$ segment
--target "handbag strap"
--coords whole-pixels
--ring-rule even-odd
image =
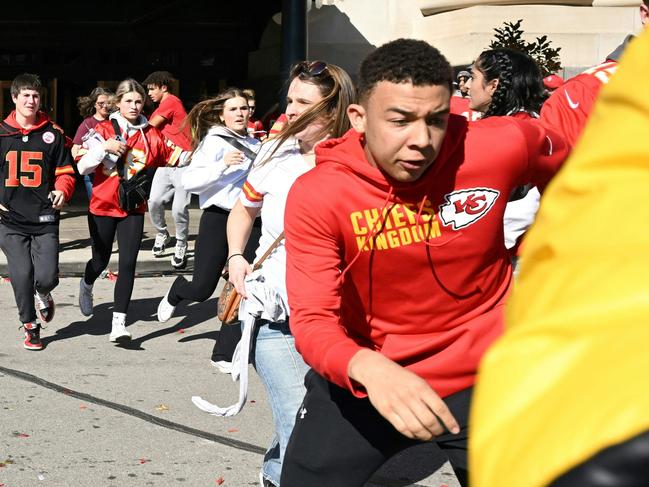
[[[116,162],[117,173],[121,181],[122,180],[128,180],[127,176],[126,171],[124,160],[124,156],[120,156]],[[117,136],[122,137],[121,129],[116,119],[112,118],[111,120],[116,137]]]
[[[253,270],[258,270],[266,259],[278,246],[285,237],[285,233],[283,231],[266,251],[258,261],[253,266]]]
[[[247,147],[243,144],[233,137],[221,134],[215,134],[224,140],[237,149],[244,153],[245,156],[252,161],[256,158],[257,154],[256,152]]]

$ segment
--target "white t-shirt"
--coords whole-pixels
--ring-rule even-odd
[[[260,258],[284,230],[284,216],[287,197],[290,189],[297,178],[312,168],[300,154],[297,139],[291,138],[279,147],[270,160],[266,160],[276,145],[273,141],[264,144],[256,159],[240,194],[240,200],[244,206],[261,208],[262,230],[259,246],[256,253],[255,262]],[[283,241],[264,262],[262,266],[262,273],[267,280],[286,301],[286,282],[285,278],[286,254]]]
[[[223,127],[216,126],[210,128],[192,156],[190,164],[184,169],[181,182],[185,190],[199,195],[199,203],[201,209],[214,205],[226,210],[231,210],[239,195],[242,186],[248,175],[253,160],[245,157],[241,164],[226,166],[223,160],[225,154],[239,150],[218,135],[235,138],[238,142],[257,153],[260,142],[252,137],[239,135]]]

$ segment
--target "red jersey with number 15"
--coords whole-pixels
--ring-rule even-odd
[[[566,82],[561,88],[557,89],[543,105],[540,116],[541,123],[563,135],[566,142],[570,148],[574,147],[584,128],[601,87],[607,83],[616,70],[618,63],[612,59],[587,70]]]

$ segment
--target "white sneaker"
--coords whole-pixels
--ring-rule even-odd
[[[125,328],[125,317],[126,317],[124,313],[113,313],[112,326],[111,332],[109,336],[109,341],[122,343],[131,339],[131,335],[129,331]]]
[[[172,266],[176,269],[182,269],[186,267],[187,261],[186,250],[187,252],[187,242],[177,241],[174,251],[174,255],[172,256],[171,261]]]
[[[232,371],[232,362],[224,361],[225,360],[219,361],[215,361],[211,360],[211,365],[215,367],[219,372],[226,374],[230,374]]]
[[[166,244],[170,242],[170,237],[169,233],[165,231],[164,233],[157,233],[155,237],[154,245],[152,249],[152,254],[156,257],[161,257],[165,250]]]
[[[170,304],[168,298],[171,288],[170,288],[160,302],[157,309],[157,317],[159,322],[164,323],[168,321],[172,317],[176,307]]]
[[[79,305],[81,312],[84,316],[91,316],[93,313],[93,296],[92,291],[93,287],[86,284],[82,276],[80,283],[79,290]]]

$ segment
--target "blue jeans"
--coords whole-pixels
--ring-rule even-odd
[[[269,401],[271,405],[275,429],[274,437],[269,448],[266,453],[262,468],[262,475],[274,484],[279,487],[284,454],[295,422],[295,417],[305,395],[304,377],[309,368],[296,350],[294,339],[290,332],[288,321],[276,323],[262,320],[257,325],[254,339],[253,364],[266,388]]]

